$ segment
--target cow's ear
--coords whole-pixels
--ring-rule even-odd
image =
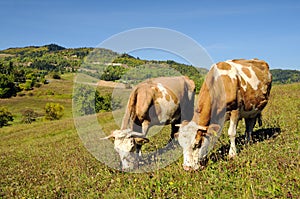
[[[213,124],[209,125],[207,132],[208,134],[212,135],[217,136],[219,131],[221,127],[220,125],[216,124]]]
[[[174,133],[174,138],[177,139],[178,139],[179,135],[179,132],[175,132],[177,133]]]
[[[134,139],[136,143],[137,144],[142,145],[149,142],[149,139],[140,137],[135,137]]]

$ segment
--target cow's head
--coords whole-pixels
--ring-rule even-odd
[[[102,139],[114,138],[114,148],[118,153],[120,157],[122,165],[122,170],[131,169],[135,167],[137,163],[136,160],[136,150],[138,145],[142,145],[149,142],[149,139],[136,135],[140,133],[131,131],[130,129],[125,129],[127,130],[116,130],[110,135]]]
[[[180,144],[183,149],[183,168],[186,170],[198,170],[200,166],[200,160],[204,158],[207,154],[211,139],[210,139],[212,135],[219,131],[220,127],[219,125],[213,124],[209,126],[201,126],[196,124],[196,123],[192,121],[190,122],[184,122],[177,126],[181,126],[180,127],[179,131],[176,136],[178,139],[179,144]]]

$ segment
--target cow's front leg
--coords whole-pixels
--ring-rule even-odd
[[[239,114],[237,110],[235,110],[231,112],[230,119],[230,125],[228,130],[228,134],[230,139],[230,144],[229,157],[231,158],[235,157],[237,153],[236,150],[235,140],[236,134],[236,129],[237,127]]]
[[[148,132],[150,122],[146,120],[144,122],[143,120],[142,127],[142,133],[139,135],[142,137],[146,137],[146,136]],[[142,145],[137,144],[136,148],[136,152],[140,157],[141,155],[141,149]]]
[[[171,124],[171,131],[170,140],[171,142],[173,138],[174,140],[174,136],[179,130],[179,126],[177,125],[177,126],[175,125],[181,123],[180,122],[180,121],[181,120],[177,121],[176,122]]]
[[[255,125],[256,121],[256,118],[245,118],[246,129],[245,134],[246,139],[246,143],[248,143],[252,141],[252,135],[253,129]]]

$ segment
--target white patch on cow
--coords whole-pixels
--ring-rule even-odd
[[[233,119],[235,118],[230,118],[230,125],[228,130],[228,134],[230,139],[231,145],[230,143],[229,157],[233,158],[234,157],[236,156],[236,147],[235,142],[236,132],[237,124],[237,120]]]
[[[223,70],[218,68],[217,65],[214,65],[214,69],[215,69],[214,75],[216,79],[223,75],[229,76],[232,79],[236,79],[237,77],[241,78],[245,80],[245,82],[249,83],[251,87],[255,90],[257,90],[259,85],[260,81],[257,77],[255,73],[250,66],[246,68],[250,71],[251,76],[250,78],[242,71],[243,65],[232,62],[232,60],[225,61],[225,63],[227,63],[231,65],[232,66],[230,70]],[[241,83],[241,87],[242,87],[244,91],[246,91],[247,85],[242,85]]]
[[[163,96],[162,98],[158,98],[157,101],[157,102],[159,105],[161,110],[161,114],[158,115],[159,122],[163,123],[167,122],[170,118],[173,118],[174,109],[177,109],[178,106],[173,100],[164,86],[160,83],[158,83],[157,86],[158,88],[161,92]],[[167,95],[169,95],[169,102],[166,98]]]
[[[251,87],[255,90],[257,90],[259,85],[260,81],[257,77],[255,73],[250,66],[246,68],[250,71],[251,76],[250,78],[242,71],[243,65],[235,63],[230,60],[225,62],[229,64],[233,67],[231,68],[236,68],[238,75],[242,78],[248,83],[249,83]],[[246,91],[246,85],[241,85],[244,91]]]
[[[178,141],[180,145],[183,149],[183,167],[186,168],[190,167],[196,170],[197,169],[199,168],[198,161],[199,163],[199,148],[194,149],[195,141],[196,141],[195,138],[198,128],[199,128],[197,124],[193,121],[192,121],[185,125],[179,128],[179,134]]]
[[[220,76],[224,75],[228,76],[232,79],[236,79],[237,72],[235,68],[233,67],[232,66],[230,70],[223,70],[218,68],[217,65],[215,65],[213,66],[215,70],[214,71],[214,76],[217,80]]]
[[[120,157],[122,164],[122,168],[124,169],[129,168],[133,168],[134,162],[134,153],[135,146],[134,139],[127,136],[130,134],[131,130],[129,129],[126,129],[122,130],[115,130],[113,133],[115,139],[114,142],[114,147],[115,149],[118,153]]]

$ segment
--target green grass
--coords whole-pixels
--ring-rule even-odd
[[[50,79],[50,84],[43,85],[39,88],[34,88],[34,90],[29,91],[25,91],[21,92],[26,96],[18,96],[8,99],[0,99],[1,106],[6,106],[13,114],[15,118],[13,124],[20,123],[22,115],[21,114],[23,110],[30,108],[36,112],[40,114],[45,114],[44,108],[46,103],[51,102],[59,103],[64,106],[65,109],[63,119],[72,117],[72,110],[71,112],[72,107],[71,100],[72,102],[73,80],[74,74],[67,74],[62,76],[62,80]]]
[[[226,132],[222,136],[211,153],[207,166],[204,170],[196,172],[185,172],[182,168],[182,158],[163,169],[147,173],[123,173],[109,168],[92,156],[83,145],[75,129],[71,111],[72,76],[67,76],[62,80],[58,80],[33,91],[33,96],[16,97],[8,100],[1,100],[1,104],[6,105],[15,115],[26,106],[41,113],[46,102],[52,101],[62,103],[65,107],[65,115],[61,120],[44,122],[40,121],[30,124],[22,124],[17,121],[12,125],[0,129],[0,167],[0,198],[118,198],[271,198],[300,198],[300,150],[299,146],[300,134],[300,84],[277,85],[272,88],[270,101],[263,113],[263,128],[265,132],[274,130],[276,133],[270,138],[262,138],[256,134],[257,141],[250,145],[238,144],[239,155],[234,160],[230,160],[222,153],[228,149],[229,139]],[[144,146],[144,151],[155,150],[167,143],[169,132],[169,126],[162,131],[162,135],[155,135],[150,138],[150,143]],[[97,119],[107,133],[118,127],[115,123],[111,113],[100,113]],[[239,136],[242,137],[244,130],[244,125],[241,121],[238,130]],[[48,96],[43,93],[48,90],[52,90],[55,94]],[[121,118],[122,112],[116,114]]]

